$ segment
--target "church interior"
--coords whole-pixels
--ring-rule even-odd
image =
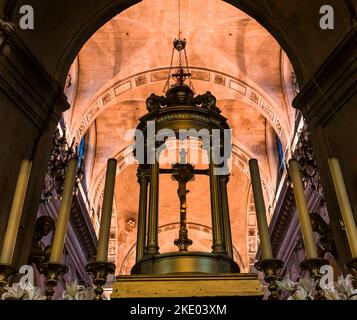
[[[357,159],[355,125],[357,120],[356,99],[356,22],[357,2],[353,0],[162,0],[78,1],[0,0],[0,175],[0,292],[2,299],[26,299],[113,300],[131,298],[234,297],[238,299],[299,300],[357,300]],[[22,286],[25,277],[29,286]]]

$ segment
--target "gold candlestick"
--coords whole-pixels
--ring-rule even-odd
[[[55,292],[55,288],[57,287],[60,276],[68,272],[68,268],[66,265],[58,263],[54,263],[48,262],[50,263],[45,263],[43,266],[43,273],[45,277],[46,281],[46,292],[47,300],[52,300],[52,298]]]
[[[32,162],[29,160],[23,160],[20,169],[17,181],[15,192],[13,199],[10,213],[5,233],[3,246],[1,252],[0,260],[0,264],[10,265],[12,261],[15,246],[22,213],[26,192],[27,187],[31,170]]]
[[[266,215],[266,211],[262,189],[258,163],[256,159],[249,160],[249,164],[252,186],[255,206],[258,228],[260,241],[260,245],[262,253],[262,260],[268,260],[273,258],[272,250],[271,246],[269,230]]]
[[[264,274],[264,279],[268,284],[268,288],[270,292],[270,297],[269,295],[268,300],[278,300],[279,296],[279,292],[278,287],[276,283],[280,278],[277,275],[277,271],[283,268],[285,266],[284,265],[283,261],[276,259],[265,259],[267,260],[262,260],[255,263],[255,268],[259,271],[263,272]]]
[[[307,259],[312,259],[317,258],[317,252],[314,239],[312,227],[305,197],[304,193],[304,189],[300,172],[300,168],[299,163],[295,160],[289,160],[289,169],[292,181],[296,204],[298,211],[299,218],[305,249]]]
[[[50,262],[54,264],[60,264],[63,250],[65,237],[68,225],[69,217],[73,195],[73,191],[76,177],[77,165],[77,158],[72,158],[69,162],[66,174],[65,179],[63,194],[58,217],[57,224],[54,237],[50,258]]]
[[[332,177],[342,216],[345,227],[348,240],[352,255],[352,257],[357,258],[357,227],[354,219],[353,214],[349,200],[343,177],[340,165],[338,159],[333,157],[328,159]]]
[[[325,265],[329,265],[329,261],[325,259],[319,258],[310,258],[312,259],[307,259],[303,261],[300,265],[301,268],[306,270],[309,272],[310,276],[315,282],[316,283],[315,288],[316,293],[315,298],[315,300],[325,300],[325,299],[322,288],[320,286],[321,273],[320,272],[321,267]]]
[[[116,171],[117,161],[114,159],[109,159],[107,163],[107,167],[105,184],[103,204],[101,220],[99,237],[97,254],[96,261],[99,262],[106,262],[108,254],[109,238],[110,233],[112,212],[113,201],[115,182]]]
[[[96,286],[95,291],[96,296],[95,300],[102,300],[102,295],[104,291],[102,287],[106,284],[107,280],[107,276],[110,274],[114,274],[115,270],[115,264],[108,262],[93,262],[95,263],[90,263],[86,266],[86,270],[93,278],[93,284]]]

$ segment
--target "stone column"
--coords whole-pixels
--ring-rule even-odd
[[[356,186],[357,176],[357,154],[356,149],[357,139],[355,121],[357,114],[356,104],[357,100],[357,93],[354,72],[356,65],[355,52],[353,48],[355,39],[357,35],[357,29],[355,25],[334,50],[325,62],[317,71],[311,79],[305,83],[303,88],[293,102],[293,106],[301,110],[307,122],[308,129],[311,133],[311,142],[314,148],[316,160],[329,215],[331,228],[337,249],[337,259],[341,268],[344,269],[351,256],[345,229],[340,222],[342,218],[328,163],[328,157],[337,157],[340,162],[348,194],[352,207],[357,208],[357,190]],[[354,217],[357,222],[357,210],[354,210]]]
[[[137,172],[138,182],[140,186],[139,206],[138,221],[137,235],[136,256],[136,263],[144,256],[145,243],[146,239],[146,230],[147,208],[147,192],[150,172],[148,167],[144,165],[140,165]]]
[[[215,158],[215,153],[212,148],[210,154],[209,174],[210,180],[210,191],[211,203],[212,225],[213,244],[212,248],[214,253],[224,253],[226,252],[225,248],[223,226],[221,205],[220,184],[220,176],[216,175],[216,165],[214,160]]]
[[[159,250],[158,243],[158,211],[159,189],[159,164],[155,158],[155,163],[150,165],[150,180],[149,203],[148,236],[147,247],[147,254],[158,254],[158,248]]]
[[[229,175],[224,175],[220,176],[220,187],[221,203],[223,220],[224,240],[227,255],[232,258],[233,258],[232,240],[231,231],[230,219],[229,210],[228,198],[227,189],[227,184],[229,180]]]

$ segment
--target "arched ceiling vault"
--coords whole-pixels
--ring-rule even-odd
[[[134,8],[143,2],[136,0],[127,0],[117,1],[107,0],[95,1],[91,0],[75,1],[70,0],[52,1],[33,0],[31,4],[35,7],[37,32],[30,32],[20,29],[17,22],[20,18],[19,9],[22,5],[28,5],[28,0],[5,0],[0,2],[0,16],[12,21],[14,28],[24,43],[52,77],[64,84],[70,66],[80,50],[86,42],[99,28],[116,15],[128,8]],[[348,1],[332,0],[328,3],[334,7],[336,21],[339,21],[334,30],[327,32],[319,28],[318,19],[319,8],[326,4],[326,0],[296,0],[286,1],[274,0],[270,1],[256,0],[224,0],[234,6],[229,10],[234,11],[236,7],[255,19],[271,33],[287,53],[293,64],[299,80],[302,84],[308,80],[350,28],[352,23],[342,17],[353,15]],[[219,21],[222,17],[218,15],[214,18]],[[217,1],[205,1],[209,4]]]
[[[187,51],[193,86],[196,94],[202,94],[209,90],[217,97],[217,103],[232,129],[233,147],[232,168],[228,191],[230,210],[232,214],[233,244],[237,247],[244,267],[248,266],[254,254],[252,250],[256,233],[256,226],[254,221],[248,164],[249,158],[258,158],[267,208],[274,199],[279,171],[278,143],[285,151],[289,146],[295,113],[290,105],[294,94],[291,78],[293,69],[287,57],[273,37],[256,21],[243,12],[235,9],[223,1],[182,0],[182,37],[187,38]],[[119,266],[129,261],[127,256],[135,242],[135,234],[127,228],[127,221],[137,218],[138,190],[136,175],[136,165],[130,165],[127,160],[132,157],[131,142],[125,139],[126,132],[136,127],[140,117],[147,113],[145,101],[152,92],[161,95],[168,76],[173,40],[177,34],[177,1],[144,0],[112,19],[96,32],[81,49],[70,71],[70,84],[66,90],[72,107],[65,115],[69,137],[78,141],[86,135],[86,178],[89,200],[93,209],[98,211],[96,216],[100,216],[106,164],[108,158],[115,157],[118,161],[115,197],[115,245],[110,252],[114,253]],[[190,222],[210,226],[209,183],[206,177],[196,177],[196,181],[190,184],[188,197]],[[177,223],[177,186],[167,177],[160,178],[160,183],[165,193],[160,198],[160,225]],[[198,243],[210,251],[209,238],[201,239],[196,231]],[[179,64],[176,56],[173,62],[174,68]]]
[[[249,84],[234,77],[217,71],[203,68],[191,67],[193,78],[192,82],[198,95],[199,89],[213,92],[218,100],[223,100],[227,99],[241,101],[254,108],[265,117],[282,141],[283,145],[286,145],[290,132],[292,126],[290,122],[289,114],[259,86],[255,84]],[[72,111],[71,122],[69,129],[78,142],[86,132],[90,126],[103,111],[121,102],[133,99],[141,101],[145,101],[152,91],[161,94],[169,73],[169,68],[159,68],[154,70],[146,71],[124,79],[109,86],[101,92],[95,94],[93,99],[86,107],[79,110]]]

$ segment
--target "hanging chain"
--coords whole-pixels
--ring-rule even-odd
[[[181,0],[178,0],[178,38],[180,41],[181,37]]]
[[[169,88],[169,84],[172,70],[173,65],[173,61],[175,48],[173,48],[172,51],[170,66],[167,80],[165,84],[165,86],[163,90],[163,91],[165,94],[168,88]]]
[[[189,68],[187,55],[186,48],[184,50],[186,65],[187,73],[190,74],[190,72]],[[189,79],[189,85],[191,88],[194,94],[195,94],[195,92],[193,84],[191,80],[191,76],[187,79]]]
[[[181,38],[181,0],[178,0],[178,39],[174,39],[174,47],[172,51],[171,59],[168,76],[167,80],[164,87],[163,92],[166,93],[169,88],[170,84],[170,79],[172,76],[172,74],[174,55],[175,50],[179,51],[178,52],[178,66],[180,71],[176,74],[175,73],[175,77],[180,75],[188,78],[189,80],[189,85],[194,93],[194,88],[191,79],[191,73],[190,75],[186,48],[186,40]],[[183,62],[183,58],[182,51],[184,52],[184,57],[185,61]],[[186,68],[186,74],[184,74],[183,69]],[[185,62],[185,66],[183,66],[184,62]]]

